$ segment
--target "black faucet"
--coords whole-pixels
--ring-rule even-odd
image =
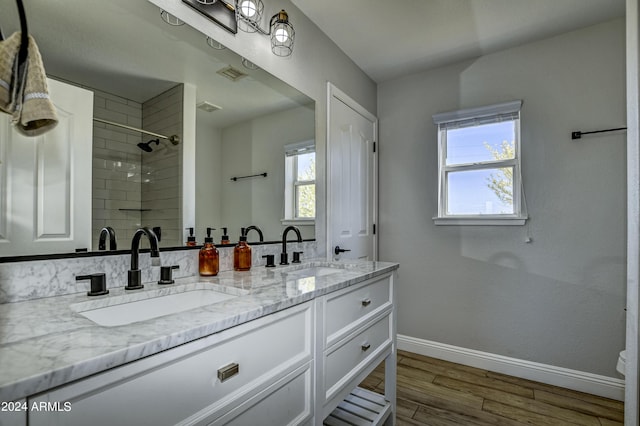
[[[150,246],[150,254],[151,258],[157,258],[159,263],[159,253],[157,237],[153,231],[145,227],[137,230],[132,238],[131,253],[131,268],[128,272],[128,283],[124,290],[142,289],[144,287],[141,283],[141,272],[139,268],[139,249],[141,237],[145,234],[149,240]],[[152,259],[152,264],[154,263]]]
[[[287,239],[287,235],[289,231],[294,231],[297,236],[297,242],[302,243],[302,238],[300,232],[298,228],[294,226],[288,226],[283,232],[282,245],[282,249],[280,265],[289,265],[286,245]]]
[[[114,229],[108,226],[102,228],[99,235],[98,250],[106,250],[106,241],[107,235],[109,238],[109,250],[117,250],[117,244],[116,237]]]
[[[252,230],[254,230],[258,232],[259,236],[259,241],[262,242],[264,241],[263,236],[263,234],[260,228],[254,225],[250,225],[252,226],[247,227],[244,232],[244,236],[247,236],[249,231]]]

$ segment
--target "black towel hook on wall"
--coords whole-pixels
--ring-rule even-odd
[[[628,128],[626,127],[619,127],[621,128],[616,128],[601,130],[587,132],[575,131],[571,133],[571,138],[574,139],[581,139],[582,135],[592,134],[599,133],[610,132],[622,130],[626,130]]]

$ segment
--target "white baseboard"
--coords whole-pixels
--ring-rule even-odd
[[[397,341],[398,349],[478,368],[488,370],[543,383],[575,390],[621,401],[624,401],[624,380],[620,379],[528,361],[455,346],[401,335],[397,335]]]

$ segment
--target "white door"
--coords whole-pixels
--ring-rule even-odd
[[[71,252],[79,248],[91,248],[91,189],[93,92],[50,79],[47,81],[51,98],[57,110],[59,124],[52,130],[37,137],[26,137],[15,131],[10,123],[10,117],[4,113],[0,115],[0,237],[0,256],[40,254],[58,252]]]
[[[371,114],[345,94],[329,83],[328,88],[328,141],[327,145],[328,173],[328,203],[327,214],[328,252],[335,260],[340,258],[377,260],[377,238],[375,234],[375,224],[377,212],[377,161],[375,144],[377,136],[377,118]]]

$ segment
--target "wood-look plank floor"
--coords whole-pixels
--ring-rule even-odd
[[[397,426],[428,425],[433,426],[470,425],[477,426],[496,425],[500,426],[531,425],[555,425],[606,426],[623,425],[624,404],[618,401],[466,366],[398,350],[397,375]],[[384,393],[384,364],[382,364],[364,380],[360,386],[380,393]]]

